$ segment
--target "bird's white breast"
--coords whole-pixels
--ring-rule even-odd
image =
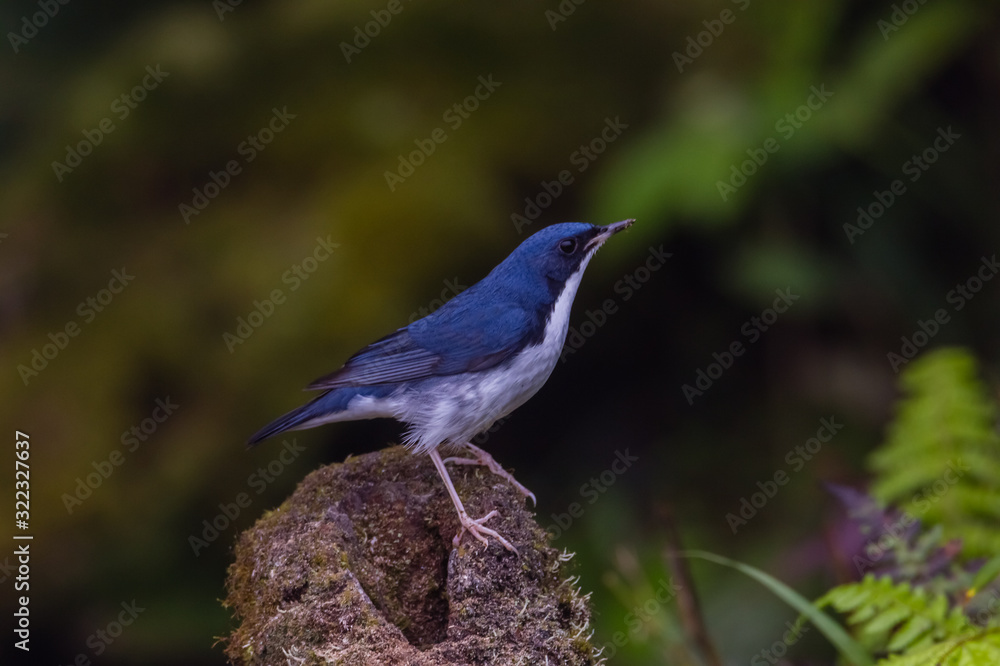
[[[394,417],[410,425],[404,442],[419,452],[426,452],[443,442],[463,444],[524,403],[544,385],[560,357],[567,333],[571,308],[583,274],[594,252],[592,250],[582,261],[576,272],[567,280],[546,323],[542,341],[526,348],[511,359],[488,370],[435,379],[433,387],[422,387],[420,401],[400,395]]]

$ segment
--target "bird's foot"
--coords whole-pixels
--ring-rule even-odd
[[[537,506],[537,501],[534,493],[532,492],[519,482],[507,471],[486,451],[467,442],[464,446],[476,457],[472,458],[451,457],[443,459],[445,463],[450,462],[454,464],[465,465],[478,465],[487,467],[491,472],[503,478],[518,490],[524,496],[531,499],[533,506]]]
[[[495,509],[479,519],[472,519],[464,511],[459,513],[461,528],[453,540],[453,546],[458,547],[463,535],[467,531],[474,537],[488,546],[488,541],[487,537],[493,537],[499,542],[509,551],[519,554],[516,548],[505,538],[496,531],[483,525],[487,520],[500,515]]]
[[[488,546],[488,537],[493,537],[498,541],[508,550],[518,554],[517,550],[509,541],[494,530],[483,525],[488,520],[499,515],[495,509],[481,518],[473,519],[469,516],[464,507],[437,449],[428,451],[429,456],[443,481],[457,512],[461,526],[460,530],[453,540],[453,546],[458,547],[462,536],[467,531],[474,537]]]

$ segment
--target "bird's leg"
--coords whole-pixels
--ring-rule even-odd
[[[534,493],[520,483],[508,472],[486,451],[470,443],[465,443],[463,446],[469,450],[476,458],[469,458],[451,457],[444,459],[445,463],[449,463],[464,465],[479,465],[488,467],[491,472],[505,479],[526,497],[531,499],[533,506],[537,506],[537,501]]]
[[[487,535],[497,539],[507,550],[518,553],[517,549],[507,540],[494,530],[483,526],[486,521],[499,514],[495,509],[479,519],[471,519],[467,513],[456,491],[438,451],[435,447],[428,452],[447,489],[457,511],[461,526],[459,533],[453,538],[453,544],[456,548],[459,544],[461,536],[467,531],[475,538],[488,545]]]

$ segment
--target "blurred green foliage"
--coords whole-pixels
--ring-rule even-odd
[[[594,589],[600,642],[621,630],[632,638],[613,663],[661,664],[644,640],[654,622],[633,633],[602,576],[614,567],[616,547],[634,549],[640,561],[655,560],[657,526],[649,507],[661,500],[677,504],[686,541],[787,573],[789,583],[824,586],[830,576],[817,528],[824,511],[819,479],[860,480],[864,458],[890,414],[896,376],[886,357],[939,308],[951,317],[929,344],[967,344],[993,369],[997,360],[996,284],[958,310],[945,297],[998,248],[996,181],[1000,64],[997,5],[986,0],[915,4],[894,19],[895,4],[850,2],[507,3],[503,6],[406,1],[384,26],[369,27],[387,3],[243,2],[224,12],[205,1],[64,5],[0,61],[0,363],[5,369],[1,421],[32,436],[33,595],[38,653],[53,661],[95,654],[87,640],[133,598],[148,610],[104,653],[102,663],[222,663],[212,637],[226,632],[228,618],[217,602],[235,534],[287,495],[311,467],[395,439],[393,424],[347,424],[299,434],[307,452],[285,465],[277,444],[246,453],[242,442],[262,423],[300,402],[299,388],[339,366],[352,352],[481,277],[534,228],[563,220],[639,220],[592,265],[577,300],[574,327],[610,298],[619,307],[607,321],[485,445],[539,495],[541,524],[582,500],[586,512],[556,542],[579,551],[584,588]],[[724,657],[739,662],[772,644],[791,614],[742,580],[696,568],[710,627]],[[847,425],[738,535],[723,520],[833,413]],[[691,405],[680,390],[735,341],[785,287],[802,296]],[[626,446],[643,461],[588,504],[580,489]],[[197,556],[190,544],[240,491],[254,500]],[[447,137],[392,191],[385,180],[440,128]],[[26,34],[39,5],[19,1],[0,8],[5,33]],[[948,127],[960,136],[914,179],[904,168]],[[650,247],[662,246],[673,258],[626,296],[613,285],[640,275]],[[859,236],[846,228],[897,181],[905,188]],[[448,114],[490,76],[500,85],[456,126]],[[263,310],[277,289],[283,298],[242,343],[228,349],[224,337]],[[319,238],[340,245],[329,259],[309,264]],[[120,293],[105,292],[115,269],[136,276]],[[602,129],[615,120],[628,126],[597,153]],[[556,197],[539,197],[565,170],[573,179]],[[344,47],[367,28],[373,36],[347,61]],[[275,109],[291,119],[264,144]],[[136,93],[150,67],[168,73],[161,81]],[[179,405],[166,421],[156,422],[157,399]],[[515,227],[531,203],[543,209],[530,226]],[[209,204],[186,223],[180,205]],[[69,173],[52,165],[86,150]],[[240,169],[213,193],[232,160]],[[145,436],[136,447],[126,442],[133,427]]]
[[[912,654],[925,654],[924,659],[911,662],[928,666],[942,662],[927,657],[925,649],[935,644],[949,642],[956,637],[963,637],[968,643],[981,642],[981,649],[974,651],[975,658],[968,655],[954,663],[990,666],[1000,654],[996,652],[995,638],[990,631],[971,624],[959,608],[950,607],[944,595],[931,593],[924,589],[914,589],[907,583],[894,583],[891,578],[868,575],[859,582],[837,586],[816,602],[821,607],[830,606],[846,616],[849,624],[871,652],[892,657],[888,662],[894,664],[907,663]]]
[[[916,360],[902,375],[908,395],[891,427],[887,442],[870,456],[870,465],[877,478],[871,490],[879,500],[897,505],[924,523],[943,525],[946,537],[962,539],[964,553],[971,556],[989,556],[1000,553],[1000,498],[996,495],[1000,484],[1000,437],[997,432],[997,406],[977,378],[974,358],[961,350],[943,350]]]

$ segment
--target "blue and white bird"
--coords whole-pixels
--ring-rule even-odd
[[[313,382],[307,388],[325,391],[315,399],[268,424],[249,439],[249,446],[284,431],[311,428],[325,423],[385,417],[397,419],[408,426],[403,442],[414,452],[429,454],[456,508],[461,527],[453,542],[457,546],[465,530],[487,545],[489,535],[516,553],[510,541],[483,524],[498,514],[495,510],[476,520],[469,516],[451,481],[445,463],[484,465],[535,501],[534,495],[519,483],[485,451],[471,444],[471,439],[527,401],[544,385],[559,359],[567,332],[571,307],[585,269],[598,249],[613,235],[633,225],[630,219],[603,226],[581,223],[565,223],[548,226],[529,237],[483,279],[457,295],[435,311],[360,350],[338,370]],[[465,449],[471,457],[441,458],[438,448]]]

